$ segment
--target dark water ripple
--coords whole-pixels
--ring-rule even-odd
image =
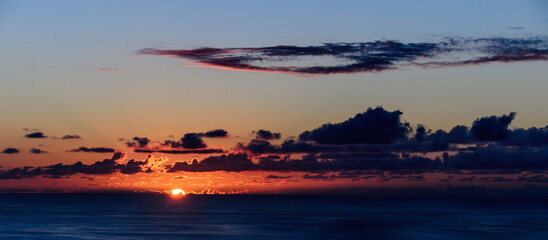
[[[504,201],[482,200],[453,201],[447,200],[383,200],[352,196],[294,196],[218,195],[214,196],[194,195],[176,199],[170,196],[151,194],[1,194],[0,199],[0,239],[7,239],[452,239],[548,239],[548,202],[536,201]]]

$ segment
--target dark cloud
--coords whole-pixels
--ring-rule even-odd
[[[179,140],[181,141],[180,146],[187,149],[193,149],[206,148],[207,146],[204,142],[201,137],[201,134],[197,133],[187,133]]]
[[[333,124],[329,123],[325,124],[318,128],[311,131],[305,131],[299,135],[299,140],[304,141],[313,141],[322,144],[388,144],[393,143],[400,139],[404,138],[411,131],[409,124],[401,121],[400,117],[403,112],[397,111],[390,112],[381,107],[374,108],[370,108],[365,112],[357,114],[356,116],[340,123]]]
[[[1,152],[4,154],[15,154],[19,153],[19,150],[15,148],[6,148]]]
[[[273,175],[269,175],[266,177],[264,178],[271,179],[287,179],[293,177],[291,176],[283,176]]]
[[[188,150],[182,149],[136,149],[133,151],[143,153],[155,153],[176,154],[203,154],[220,153],[225,152],[221,149],[192,149]]]
[[[548,147],[538,149],[532,148],[511,148],[500,146],[493,146],[489,147],[477,148],[471,151],[462,151],[455,155],[448,158],[446,164],[448,168],[465,169],[480,169],[484,170],[501,169],[548,169]]]
[[[204,133],[203,132],[203,137],[212,138],[214,138],[227,137],[228,133],[228,132],[222,129],[217,129],[215,130],[208,131]]]
[[[253,132],[255,134],[255,138],[259,140],[277,140],[281,138],[281,133],[276,133],[266,130],[261,129]]]
[[[225,154],[218,156],[213,156],[206,158],[201,161],[194,160],[191,164],[184,162],[177,162],[168,168],[166,172],[174,172],[181,171],[196,172],[219,171],[241,171],[252,170],[253,166],[252,162],[245,153],[235,154]]]
[[[135,137],[133,138],[134,142],[128,142],[125,144],[129,147],[138,147],[142,148],[147,146],[150,142],[150,140],[148,138],[144,137]]]
[[[357,43],[328,43],[323,45],[302,47],[294,46],[278,46],[258,48],[202,48],[190,50],[170,50],[146,49],[140,50],[139,54],[156,55],[171,55],[199,62],[208,66],[236,70],[276,72],[281,73],[314,74],[327,74],[369,72],[376,72],[403,68],[411,66],[436,67],[470,65],[495,62],[540,61],[548,61],[548,39],[544,37],[533,37],[529,38],[478,38],[474,39],[454,38],[447,38],[441,42],[403,43],[395,41],[381,41]],[[327,58],[327,63],[321,64],[313,64],[310,62],[325,62]],[[310,60],[315,58],[322,61]]]
[[[37,148],[33,148],[28,152],[35,154],[39,154],[48,153],[48,152]]]
[[[123,174],[133,174],[141,172],[146,172],[143,167],[148,163],[149,159],[143,161],[129,160],[125,165],[118,162],[125,157],[125,153],[119,152],[115,152],[111,158],[96,162],[92,164],[84,164],[81,162],[77,162],[73,164],[67,165],[61,163],[42,167],[29,167],[15,168],[4,171],[0,171],[0,179],[17,179],[39,177],[57,178],[66,177],[79,173],[83,174],[96,175],[112,174],[113,173],[119,172]]]
[[[477,140],[486,141],[499,141],[506,140],[510,134],[508,127],[514,118],[516,113],[513,112],[508,115],[504,115],[500,117],[494,116],[485,117],[475,120],[470,131]]]
[[[25,137],[28,138],[46,138],[48,137],[43,134],[45,133],[39,132],[32,132],[34,133],[25,134]]]
[[[205,154],[210,153],[221,153],[225,151],[218,149],[209,149],[207,144],[203,141],[202,137],[213,138],[220,138],[228,136],[228,132],[222,129],[218,129],[200,133],[187,133],[178,141],[170,140],[166,140],[162,143],[156,142],[154,144],[150,144],[151,140],[145,137],[134,137],[132,141],[125,142],[128,147],[135,148],[135,152],[141,152],[152,153],[154,152],[172,154],[188,154],[195,153],[199,154],[201,153]]]
[[[82,137],[78,135],[66,135],[61,138],[62,139],[66,140],[69,139],[82,139]]]
[[[75,149],[70,150],[67,152],[87,152],[102,153],[106,153],[115,152],[115,149],[106,147],[94,147],[90,148],[82,146],[82,147]]]
[[[518,181],[525,182],[542,183],[548,183],[548,176],[545,174],[540,174],[536,175],[528,175],[522,176],[518,178]]]
[[[518,146],[543,146],[548,145],[548,126],[545,127],[541,128],[534,127],[527,129],[523,129],[519,128],[511,131],[507,140],[501,143],[505,145]]]

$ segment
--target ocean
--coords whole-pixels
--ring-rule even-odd
[[[548,201],[501,200],[435,200],[413,199],[372,199],[366,196],[274,195],[188,195],[178,198],[160,194],[0,194],[0,239],[7,239],[289,239],[482,239],[548,239]]]

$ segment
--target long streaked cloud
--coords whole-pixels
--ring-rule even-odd
[[[255,71],[300,74],[329,74],[371,72],[377,72],[415,66],[424,67],[442,67],[472,65],[496,62],[542,61],[548,60],[548,37],[512,38],[497,37],[499,38],[447,38],[441,41],[435,42],[405,43],[388,40],[370,42],[340,43],[327,43],[323,45],[302,47],[285,45],[257,48],[202,48],[187,50],[165,50],[146,48],[137,53],[148,55],[171,55],[194,61],[205,66],[232,70]]]
[[[68,150],[68,152],[83,152],[102,153],[111,153],[116,151],[115,149],[108,147],[92,147],[90,148],[83,146],[76,149]]]
[[[92,69],[95,70],[100,71],[113,72],[120,72],[120,70],[119,69],[111,68],[99,68],[96,67]]]

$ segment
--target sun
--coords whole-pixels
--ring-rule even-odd
[[[186,193],[181,189],[174,189],[171,191],[172,195],[185,195]]]

